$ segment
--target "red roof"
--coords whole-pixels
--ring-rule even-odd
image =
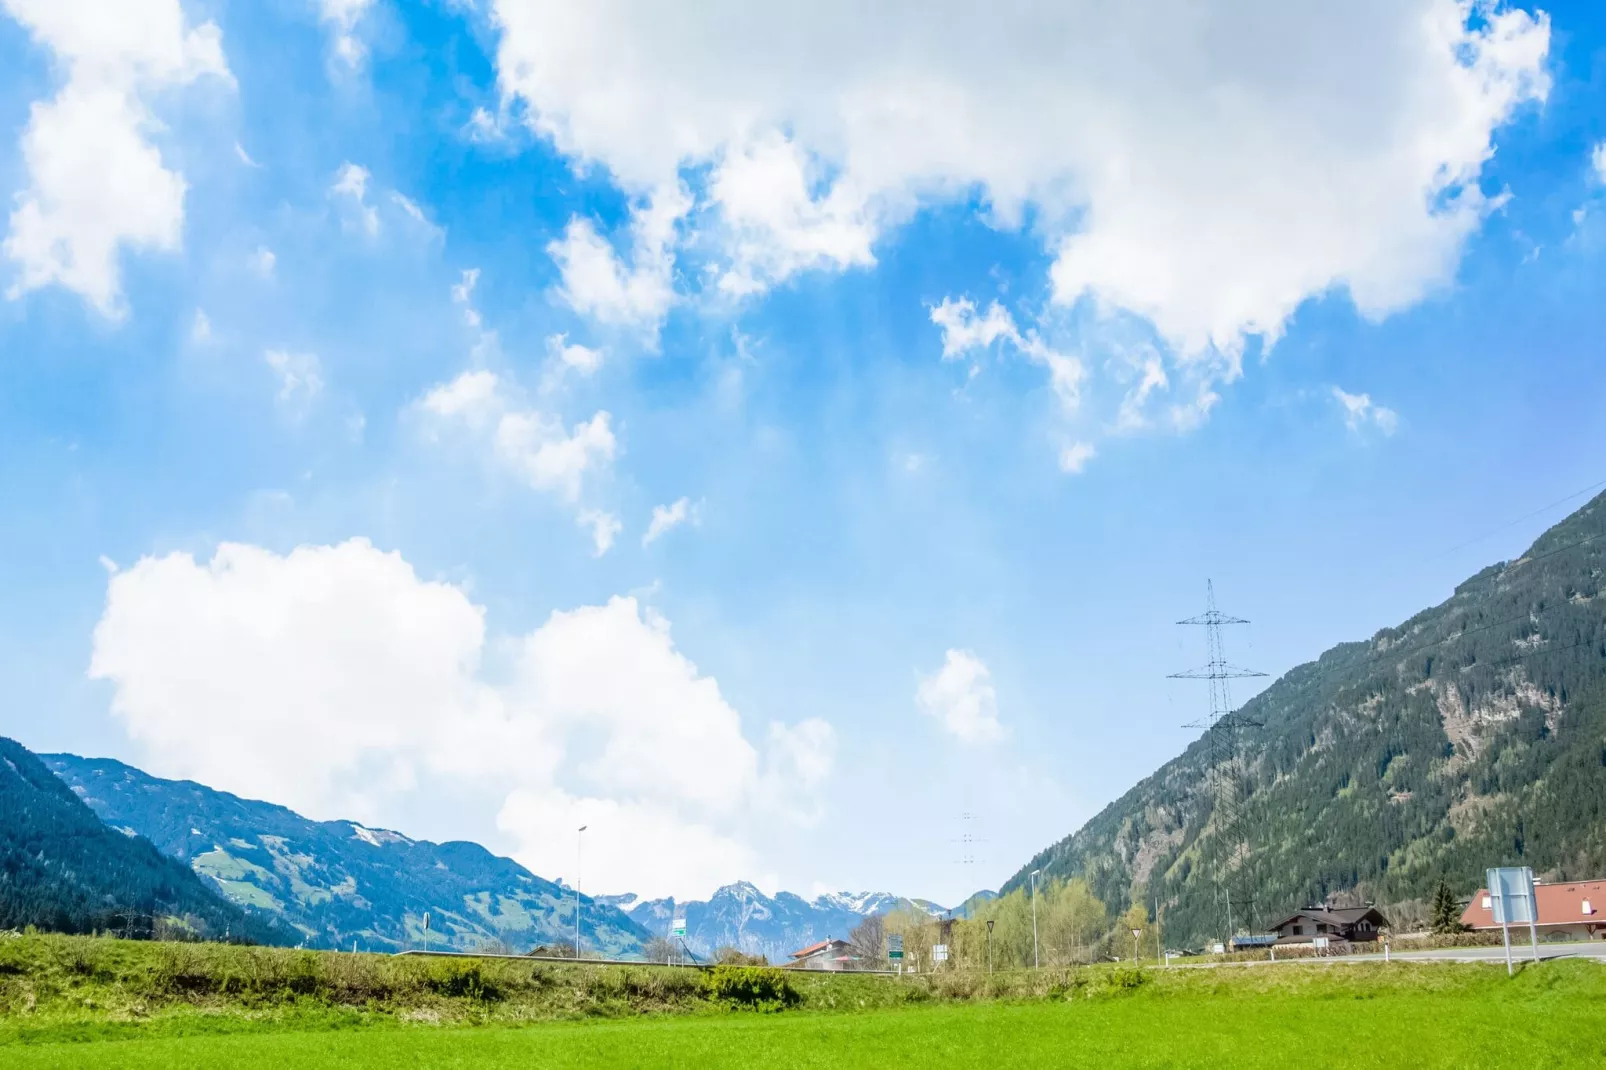
[[[1539,925],[1554,925],[1595,923],[1606,925],[1606,879],[1582,881],[1535,884]],[[1486,905],[1489,894],[1487,889],[1480,887],[1463,913],[1461,922],[1474,928],[1490,928],[1496,926],[1491,907]]]
[[[794,959],[804,958],[832,948],[849,946],[846,941],[834,939],[827,939],[792,953],[790,957]]]

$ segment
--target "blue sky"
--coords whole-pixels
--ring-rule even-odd
[[[1036,22],[1030,5],[945,5],[940,15],[828,6],[739,17],[717,4],[666,24],[626,3],[574,9],[534,1],[0,2],[0,182],[12,195],[0,277],[0,480],[11,521],[0,528],[0,666],[10,687],[0,729],[34,748],[116,756],[160,773],[434,838],[473,838],[568,880],[576,825],[589,822],[587,890],[691,894],[740,877],[794,890],[882,888],[949,901],[999,881],[1187,744],[1206,696],[1164,675],[1205,660],[1201,638],[1171,623],[1202,608],[1205,580],[1252,625],[1229,636],[1232,658],[1275,674],[1441,600],[1468,573],[1515,552],[1567,508],[1508,522],[1606,478],[1606,18],[1591,4],[1468,8],[1446,0],[1358,5],[1336,23],[1324,5],[1247,3],[1191,20],[1160,0],[1114,16],[1089,3]],[[959,865],[965,826],[986,842]]]

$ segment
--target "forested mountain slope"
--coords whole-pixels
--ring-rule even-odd
[[[406,947],[473,950],[495,939],[520,952],[541,944],[572,945],[575,929],[574,894],[475,843],[460,841],[437,844],[345,821],[315,822],[275,804],[242,799],[192,782],[160,779],[114,760],[54,754],[42,758],[107,824],[137,832],[214,884],[233,901],[283,918],[311,946],[395,951]],[[587,953],[628,954],[640,951],[645,932],[618,909],[581,896],[583,943]],[[423,930],[424,914],[430,914],[430,931]]]
[[[185,866],[161,854],[151,842],[106,826],[31,752],[12,739],[0,738],[0,930],[34,925],[52,931],[79,932],[112,929],[144,935],[171,922],[174,930],[211,938],[233,937],[261,942],[284,942],[289,934],[264,919],[252,918],[219,897]]]
[[[1241,730],[1247,832],[1255,894],[1250,924],[1264,926],[1280,913],[1343,891],[1387,905],[1426,897],[1441,875],[1463,896],[1481,885],[1485,866],[1527,864],[1542,876],[1563,879],[1606,876],[1606,507],[1604,494],[1540,537],[1521,558],[1485,569],[1459,586],[1451,599],[1365,641],[1340,645],[1285,675],[1243,707],[1243,716],[1264,726]],[[1227,925],[1216,888],[1227,838],[1217,835],[1208,741],[1203,737],[1069,836],[1032,858],[1004,888],[1018,887],[1033,868],[1050,877],[1084,876],[1114,910],[1136,899],[1163,908],[1168,943],[1196,943],[1223,936]]]

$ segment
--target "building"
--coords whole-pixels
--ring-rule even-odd
[[[1379,930],[1388,926],[1387,919],[1373,907],[1329,908],[1312,906],[1302,909],[1271,927],[1277,938],[1277,946],[1312,943],[1319,937],[1326,937],[1330,943],[1345,942],[1356,943],[1377,941]]]
[[[1573,939],[1587,940],[1606,939],[1606,918],[1602,912],[1606,904],[1606,879],[1549,883],[1535,882],[1535,896],[1538,911],[1537,930],[1541,938],[1558,940]],[[1480,888],[1463,912],[1462,923],[1475,930],[1500,928],[1493,918],[1491,898],[1487,888]]]
[[[789,968],[816,970],[838,970],[851,969],[857,961],[848,942],[838,939],[827,939],[791,953]]]

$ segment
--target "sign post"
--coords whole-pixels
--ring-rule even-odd
[[[902,961],[904,957],[904,949],[903,936],[899,934],[889,934],[887,938],[888,952],[888,958],[897,965],[898,972],[901,977],[902,969]]]
[[[1488,868],[1486,876],[1494,919],[1501,924],[1509,976],[1514,972],[1509,931],[1510,923],[1528,922],[1534,962],[1540,961],[1537,946],[1537,907],[1532,870],[1528,867]]]
[[[672,917],[672,936],[679,939],[681,946],[685,947],[685,938],[687,930],[687,923],[685,917]]]

